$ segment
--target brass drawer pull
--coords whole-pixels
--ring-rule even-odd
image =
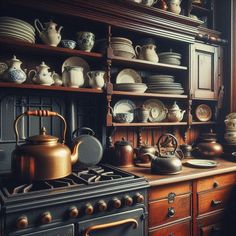
[[[214,207],[222,204],[222,201],[220,200],[212,200],[211,205]]]
[[[169,207],[168,210],[167,216],[169,217],[173,217],[175,215],[175,211],[173,207]]]
[[[219,183],[216,181],[214,181],[213,186],[213,188],[215,188],[219,187]]]

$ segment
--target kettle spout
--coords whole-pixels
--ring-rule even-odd
[[[72,165],[76,163],[78,159],[78,148],[82,142],[83,141],[78,141],[80,142],[77,142],[73,145],[71,155],[71,163]]]

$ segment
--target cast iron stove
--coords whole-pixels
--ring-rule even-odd
[[[148,185],[145,179],[131,174],[109,165],[102,165],[72,173],[67,177],[55,180],[43,181],[27,184],[21,184],[9,181],[4,185],[0,192],[1,202],[1,236],[19,235],[36,236],[42,235],[49,236],[72,236],[77,235],[81,236],[104,235],[117,235],[129,236],[133,235],[137,236],[146,235],[146,223],[147,189]],[[92,225],[96,227],[91,229]]]

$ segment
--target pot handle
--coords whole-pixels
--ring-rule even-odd
[[[47,110],[29,110],[21,114],[15,119],[14,124],[14,129],[16,136],[16,145],[18,145],[19,139],[19,135],[17,127],[18,122],[24,115],[29,116],[41,116],[39,117],[46,116],[56,116],[62,119],[62,120],[64,124],[64,128],[62,136],[62,141],[63,145],[65,142],[65,138],[67,127],[66,121],[65,121],[64,117],[59,114],[56,112],[51,111]]]
[[[92,136],[96,135],[95,134],[95,133],[91,128],[85,127],[80,127],[82,128],[78,128],[73,131],[72,135],[73,139],[77,137],[76,133],[79,132],[80,134],[82,130],[82,133],[84,131],[88,134]]]
[[[161,158],[161,149],[160,151],[161,145],[161,139],[166,136],[166,140],[166,141],[170,142],[167,140],[169,137],[173,143],[174,147],[174,149],[173,153],[175,153],[177,149],[178,145],[178,142],[175,136],[169,133],[165,133],[161,135],[158,140],[157,143],[158,152]]]

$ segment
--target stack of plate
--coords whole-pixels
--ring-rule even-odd
[[[169,94],[183,94],[184,92],[184,90],[181,84],[179,83],[175,83],[174,80],[174,76],[168,75],[153,75],[147,78],[147,84],[148,88],[146,92],[154,93]]]
[[[147,87],[148,86],[144,83],[142,83],[142,78],[135,70],[128,68],[121,70],[118,74],[116,78],[116,84],[113,85],[114,89],[114,90],[125,91],[141,93],[143,93],[146,91]]]
[[[126,38],[120,37],[112,37],[111,40],[111,46],[113,50],[113,54],[116,56],[125,57],[123,58],[131,59],[136,57],[136,55],[134,49],[132,45],[132,41]]]
[[[26,22],[22,20],[16,18],[10,17],[0,17],[0,36],[4,37],[11,38],[22,41],[25,41],[31,43],[35,43],[35,30],[33,26]]]

